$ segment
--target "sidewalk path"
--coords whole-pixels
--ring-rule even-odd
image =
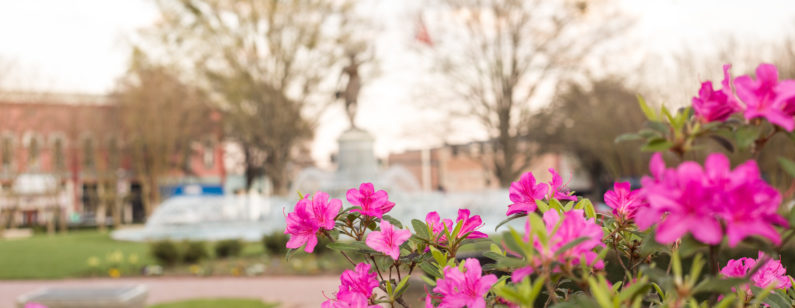
[[[145,284],[149,289],[148,304],[153,304],[195,298],[222,298],[226,297],[249,298],[258,298],[268,302],[279,302],[283,308],[294,307],[318,307],[325,299],[323,292],[330,296],[338,290],[339,276],[268,276],[252,278],[216,277],[201,278],[187,277],[182,278],[160,277],[106,279],[29,280],[0,281],[0,308],[14,308],[16,299],[20,295],[46,287],[95,287],[137,284]]]

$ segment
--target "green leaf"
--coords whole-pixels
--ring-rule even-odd
[[[372,249],[367,246],[364,242],[356,241],[350,242],[335,242],[327,244],[326,246],[331,249],[341,251],[348,251],[361,252],[372,251]]]
[[[794,206],[790,209],[789,218],[789,222],[790,226],[795,226],[795,206]]]
[[[777,292],[771,292],[763,302],[774,308],[789,308],[793,307],[792,300],[786,298]]]
[[[427,274],[435,278],[440,278],[443,276],[442,275],[438,268],[427,262],[421,262],[423,263],[419,263],[419,267]]]
[[[673,143],[666,139],[661,137],[657,137],[659,138],[654,138],[649,140],[641,149],[642,151],[653,152],[660,152],[665,151],[672,147]]]
[[[641,109],[648,120],[653,121],[659,121],[659,117],[653,109],[649,107],[645,100],[642,96],[638,94],[637,97],[638,102]]]
[[[563,210],[563,205],[557,199],[553,198],[551,198],[549,203],[550,207],[555,209],[559,212],[562,212]]]
[[[714,135],[709,135],[709,138],[715,141],[724,148],[731,153],[735,152],[734,146],[730,141],[722,136],[713,134]]]
[[[595,209],[593,205],[589,199],[583,199],[584,205],[584,209],[585,213],[588,218],[594,218],[596,217],[596,213]]]
[[[783,157],[778,157],[778,160],[783,169],[787,172],[790,176],[795,177],[795,162]]]
[[[544,213],[549,210],[550,206],[549,208],[548,204],[541,200],[535,200],[535,202],[539,210],[543,213]]]
[[[429,232],[428,227],[426,223],[416,219],[412,219],[411,222],[414,229],[416,235],[420,238],[426,240],[431,240],[431,236]]]
[[[714,308],[728,308],[734,301],[737,296],[735,293],[731,293],[727,295],[714,306]]]
[[[403,229],[403,226],[401,222],[393,217],[392,217],[388,215],[383,215],[382,219],[387,221],[391,224],[399,229]]]
[[[525,217],[528,215],[521,213],[518,214],[514,214],[510,216],[506,219],[502,221],[495,227],[495,231],[496,231],[503,225],[509,222],[518,218]]]
[[[757,127],[753,126],[742,126],[735,131],[735,138],[738,149],[746,149],[755,142],[758,137],[759,137],[760,131]]]
[[[644,280],[642,280],[632,284],[625,288],[619,293],[617,298],[619,302],[624,302],[633,298],[638,295],[644,294],[652,287]]]
[[[429,247],[431,252],[432,256],[439,266],[442,267],[446,264],[447,264],[448,259],[446,255],[434,247]]]
[[[620,135],[614,139],[614,143],[619,143],[628,141],[641,140],[644,138],[639,134],[637,133],[626,133],[621,135]]]
[[[694,294],[705,292],[714,293],[725,293],[730,292],[732,288],[748,281],[743,278],[724,278],[712,277],[703,281],[697,285],[693,290]]]
[[[395,289],[395,297],[393,298],[399,298],[406,289],[408,281],[410,276],[407,275],[407,276],[402,279],[397,285]]]

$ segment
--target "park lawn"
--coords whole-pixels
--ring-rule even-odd
[[[131,271],[144,265],[154,263],[149,256],[149,249],[147,243],[126,242],[116,241],[110,238],[109,233],[102,233],[95,231],[72,231],[65,234],[48,235],[44,234],[37,234],[32,237],[22,239],[0,240],[0,279],[47,279],[99,275],[107,277],[106,270],[112,266],[108,261],[108,256],[116,251],[120,252],[124,260],[119,267],[121,271]],[[94,267],[90,266],[88,260],[92,257],[96,257],[99,261],[99,265]],[[130,263],[130,256],[136,256],[138,260],[134,264]]]
[[[147,308],[267,308],[278,307],[274,304],[267,304],[255,299],[199,299],[195,300],[190,300],[166,303],[150,306]]]

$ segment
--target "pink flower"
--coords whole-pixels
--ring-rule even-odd
[[[727,64],[723,66],[724,74],[724,79],[722,82],[723,88],[718,91],[714,91],[711,81],[702,82],[698,97],[693,97],[692,101],[695,114],[702,122],[706,123],[716,121],[724,121],[729,118],[732,114],[740,110],[740,107],[732,92],[731,85],[731,76],[729,72],[731,65]]]
[[[345,270],[340,277],[341,284],[335,299],[330,299],[323,303],[321,307],[337,308],[358,307],[380,307],[376,305],[369,306],[368,299],[373,295],[373,289],[379,285],[375,272],[370,273],[371,267],[369,263],[360,263],[356,265],[355,270]]]
[[[497,282],[497,277],[492,274],[483,276],[479,260],[470,258],[464,261],[464,269],[467,271],[463,273],[456,267],[448,266],[444,268],[443,273],[444,277],[436,281],[437,285],[432,291],[441,294],[441,302],[438,307],[458,308],[462,307],[475,308],[486,308],[486,302],[484,297],[488,292],[492,285]],[[428,301],[426,296],[426,307],[428,307]]]
[[[358,212],[366,216],[382,218],[382,216],[393,208],[395,204],[389,201],[387,192],[383,190],[374,191],[373,183],[362,183],[358,190],[354,188],[347,191],[346,198],[352,204],[361,207],[361,209],[354,209],[350,212]]]
[[[462,227],[457,236],[457,238],[462,238],[465,234],[467,238],[485,238],[489,235],[476,230],[483,226],[482,220],[479,215],[470,216],[470,211],[467,209],[459,209],[456,224],[461,223]],[[455,227],[452,220],[448,219],[441,220],[437,212],[429,212],[426,216],[426,223],[430,228],[433,233],[434,237],[443,234],[437,239],[441,242],[446,242],[446,235],[443,235],[445,227],[446,226],[448,231],[452,232]]]
[[[731,171],[728,159],[722,154],[710,154],[705,163],[706,170],[696,163],[689,161],[682,163],[675,169],[666,169],[659,152],[652,158],[651,167],[654,178],[646,177],[642,179],[643,187],[642,191],[648,201],[648,205],[638,210],[635,220],[640,229],[645,229],[658,222],[656,241],[666,244],[674,242],[689,232],[699,241],[709,244],[717,244],[721,242],[724,233],[721,222],[725,225],[731,248],[735,246],[746,237],[756,235],[766,237],[776,244],[780,243],[780,236],[772,225],[787,225],[786,220],[776,213],[781,198],[778,192],[762,180],[755,162],[750,161]]]
[[[791,288],[791,282],[789,278],[786,274],[786,270],[782,265],[780,260],[769,260],[751,276],[751,280],[757,288],[764,288],[774,283],[776,288],[785,290]],[[720,273],[726,277],[745,277],[756,265],[764,257],[764,253],[760,251],[756,260],[751,258],[744,257],[744,258],[729,260],[726,266],[721,269]],[[743,286],[749,296],[752,293],[749,287]]]
[[[321,308],[382,308],[378,305],[369,305],[368,299],[362,295],[358,293],[347,293],[342,295],[338,295],[335,299],[330,299],[326,301],[321,304]]]
[[[333,230],[336,216],[341,209],[341,201],[336,199],[329,200],[328,194],[321,192],[316,192],[312,200],[307,196],[297,202],[294,211],[288,214],[286,218],[286,226],[285,234],[291,234],[290,240],[287,242],[286,247],[293,249],[306,245],[305,251],[311,253],[314,249],[317,243],[316,233],[322,228],[328,230]]]
[[[327,230],[332,230],[335,225],[335,219],[342,207],[342,202],[337,199],[331,199],[329,202],[329,195],[324,192],[316,192],[312,199],[312,208],[316,219],[321,227]]]
[[[456,222],[463,224],[461,229],[458,235],[459,238],[467,234],[466,238],[484,238],[489,237],[484,233],[476,230],[483,226],[481,218],[478,214],[470,217],[470,211],[467,209],[458,209],[458,216]]]
[[[550,185],[551,190],[549,194],[550,198],[554,198],[558,200],[563,200],[576,201],[578,197],[571,195],[573,193],[566,187],[567,183],[563,183],[561,176],[553,169],[555,168],[550,168],[549,171],[552,175],[552,180],[549,185]]]
[[[425,219],[426,223],[429,227],[434,237],[443,233],[446,226],[448,231],[452,231],[453,227],[452,220],[448,219],[441,220],[439,215],[436,211],[432,211],[427,214]],[[441,241],[446,241],[446,236],[442,235],[439,239]]]
[[[48,307],[44,305],[39,303],[31,302],[29,302],[25,304],[24,308],[46,308]]]
[[[372,294],[373,289],[377,287],[379,283],[376,278],[377,274],[374,272],[370,272],[371,268],[371,265],[367,263],[360,263],[356,265],[355,270],[345,270],[340,277],[341,283],[340,289],[338,294],[351,292],[360,294],[367,298],[369,298]]]
[[[604,200],[607,205],[613,209],[612,213],[615,216],[628,221],[634,217],[638,208],[646,205],[646,200],[641,196],[639,190],[631,191],[631,186],[629,182],[615,182],[613,190],[607,191],[604,195]]]
[[[305,251],[311,253],[318,242],[316,235],[320,228],[319,224],[314,218],[314,214],[310,208],[312,202],[305,198],[298,201],[293,212],[289,213],[286,218],[286,227],[285,234],[290,234],[291,236],[286,245],[287,248],[296,249],[306,244]]]
[[[394,229],[392,225],[387,220],[382,220],[380,224],[380,231],[375,231],[368,234],[366,238],[366,245],[379,252],[381,252],[391,257],[395,260],[397,260],[400,254],[400,245],[407,241],[411,234],[409,230]]]
[[[535,211],[537,206],[534,200],[543,200],[545,197],[549,188],[546,184],[542,183],[536,184],[536,180],[531,172],[526,172],[521,177],[519,181],[512,183],[509,189],[509,198],[513,203],[510,205],[506,215],[512,215],[518,213],[527,213]]]
[[[576,265],[584,263],[598,269],[604,268],[603,261],[597,260],[598,254],[592,250],[597,247],[604,247],[605,245],[602,241],[603,233],[602,228],[592,219],[586,219],[583,210],[573,210],[565,212],[562,220],[557,210],[549,210],[543,214],[543,219],[548,235],[548,241],[545,246],[537,237],[533,237],[533,244],[539,254],[533,260],[533,265],[513,271],[512,280],[518,282],[534,271],[534,268],[546,262],[555,262]],[[562,247],[582,237],[587,239],[555,256],[557,251]],[[526,231],[525,240],[530,241],[531,226],[528,219],[526,223]]]
[[[778,73],[775,65],[762,63],[756,69],[756,81],[746,75],[738,77],[734,82],[737,95],[745,104],[744,117],[749,120],[760,117],[764,117],[770,122],[784,128],[788,131],[792,131],[795,127],[795,120],[792,118],[795,111],[795,86],[792,81],[787,81],[780,84],[778,80]]]

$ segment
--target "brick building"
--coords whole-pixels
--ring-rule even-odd
[[[478,141],[463,144],[449,145],[434,148],[419,150],[413,150],[390,154],[388,158],[388,164],[401,166],[409,170],[416,178],[423,190],[435,190],[455,192],[470,191],[499,188],[499,182],[494,174],[492,163],[494,152],[489,142]],[[556,168],[565,179],[574,178],[570,186],[576,189],[588,185],[577,180],[582,177],[574,177],[575,167],[571,159],[559,154],[543,154],[535,158],[525,172],[529,171],[533,173],[539,181],[547,181],[552,178],[547,169]],[[527,149],[520,146],[520,150]]]
[[[100,207],[100,202],[119,202],[123,211],[122,216],[125,221],[142,220],[144,215],[140,200],[140,188],[132,171],[130,159],[123,153],[124,137],[121,129],[118,109],[114,104],[109,104],[105,96],[5,94],[0,98],[0,196],[4,196],[0,206],[16,208],[13,220],[16,224],[36,224],[46,220],[40,212],[48,207],[62,208],[72,222],[103,221],[110,213],[98,213],[103,209],[108,212],[110,207]],[[174,184],[187,181],[222,185],[224,180],[223,151],[216,138],[209,137],[205,140],[196,141],[189,159],[190,168],[193,172],[189,178],[177,170],[167,178],[167,183]]]

